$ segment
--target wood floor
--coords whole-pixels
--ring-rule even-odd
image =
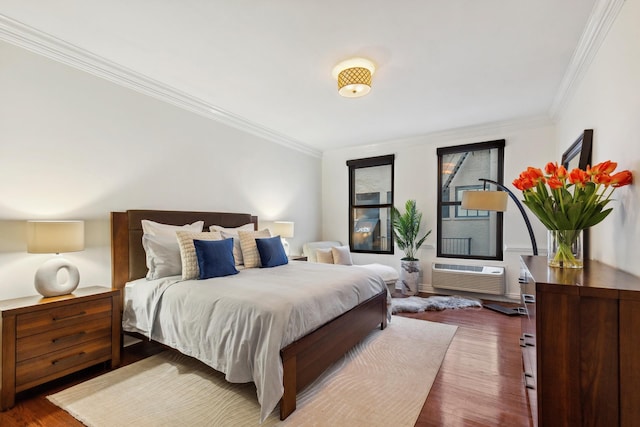
[[[520,318],[503,315],[483,308],[478,309],[449,310],[402,315],[410,317],[455,325],[459,327],[446,355],[442,366],[416,423],[416,427],[439,426],[530,426],[530,418],[522,378],[521,358],[518,340],[520,333]],[[0,414],[0,426],[6,427],[29,426],[83,426],[78,421],[46,400],[47,395],[105,372],[105,367],[99,366],[84,371],[70,378],[61,379],[20,394],[15,407]],[[123,354],[123,366],[163,350],[159,345],[147,342],[126,347]]]

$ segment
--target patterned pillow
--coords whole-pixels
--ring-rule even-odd
[[[331,250],[330,248],[328,249],[318,249],[316,250],[316,254],[317,262],[320,263],[324,263],[333,264],[334,262],[333,255]]]
[[[267,229],[256,231],[249,231],[239,230],[238,233],[244,261],[245,268],[253,268],[261,266],[260,258],[255,239],[258,238],[266,238],[271,237],[270,231]]]
[[[182,280],[196,279],[200,276],[197,257],[193,240],[222,240],[222,235],[218,232],[199,232],[177,231],[176,234],[180,250],[182,269]]]

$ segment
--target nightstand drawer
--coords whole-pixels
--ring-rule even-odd
[[[111,337],[108,338],[95,340],[44,355],[44,356],[32,358],[16,364],[16,391],[21,391],[48,380],[48,377],[55,378],[60,375],[56,375],[66,370],[74,371],[111,359]]]
[[[16,330],[17,338],[28,336],[50,330],[84,323],[94,318],[102,315],[111,316],[112,302],[111,298],[101,298],[81,304],[73,304],[55,308],[48,310],[41,310],[18,315],[16,321]]]
[[[17,339],[16,350],[16,361],[18,362],[35,357],[87,342],[95,339],[104,338],[110,339],[112,326],[110,313],[106,313],[92,316],[86,321],[62,328],[53,329],[43,333],[28,336]]]

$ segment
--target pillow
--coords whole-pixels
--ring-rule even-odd
[[[243,257],[239,238],[238,237],[238,230],[250,231],[254,231],[254,223],[250,223],[234,228],[226,228],[221,226],[215,225],[210,226],[209,230],[213,232],[216,231],[220,232],[223,238],[233,238],[233,253],[235,260],[236,265],[243,265]]]
[[[201,232],[204,225],[204,221],[197,221],[191,224],[187,224],[180,226],[164,224],[156,222],[149,220],[143,220],[141,221],[143,232],[144,234],[148,234],[157,236],[161,235],[171,237],[175,237],[175,231],[184,231]]]
[[[203,240],[221,240],[222,238],[219,232],[200,232],[178,231],[176,233],[180,251],[182,271],[182,279],[184,280],[195,279],[199,277],[199,270],[197,258],[193,241],[194,239]]]
[[[334,262],[333,255],[331,249],[317,249],[315,252],[316,258],[316,262],[320,263],[324,263],[333,264]]]
[[[182,270],[180,252],[180,250],[176,236],[168,236],[144,234],[142,238],[142,244],[146,254],[146,263],[148,270],[146,278],[151,280],[169,276],[180,275]]]
[[[353,265],[351,256],[349,246],[340,246],[331,248],[332,256],[333,256],[334,264],[349,265]]]
[[[199,271],[199,279],[206,279],[215,277],[219,277],[237,274],[238,270],[235,267],[235,263],[233,255],[233,239],[213,240],[201,240],[197,239],[193,240]]]
[[[273,267],[288,264],[288,258],[285,252],[280,235],[269,238],[259,238],[255,239],[256,244],[259,254],[261,263],[261,267]]]
[[[264,229],[259,231],[250,231],[238,230],[238,234],[239,238],[245,267],[249,268],[260,267],[260,258],[255,240],[257,238],[266,238],[271,237],[269,229]]]

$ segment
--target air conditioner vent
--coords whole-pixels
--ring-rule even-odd
[[[432,263],[432,286],[435,288],[496,295],[504,295],[505,289],[505,268],[493,266],[478,266],[450,264]]]

